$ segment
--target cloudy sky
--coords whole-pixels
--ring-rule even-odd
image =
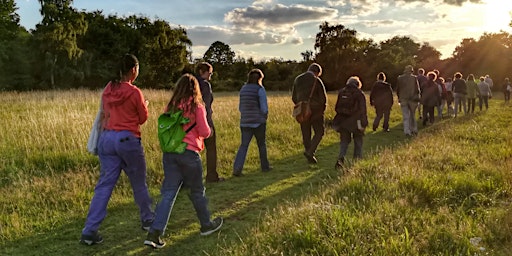
[[[314,39],[319,30],[319,25],[324,21],[334,24],[342,24],[346,27],[357,31],[359,38],[370,38],[377,42],[389,39],[394,36],[409,36],[417,42],[427,42],[442,53],[442,58],[450,57],[453,51],[463,38],[478,38],[485,32],[498,32],[502,30],[512,33],[509,24],[511,20],[512,0],[306,0],[302,1],[276,0],[191,0],[181,1],[159,0],[74,0],[73,5],[76,9],[89,11],[102,10],[105,15],[114,14],[119,16],[138,15],[165,20],[174,26],[181,26],[185,28],[193,44],[192,51],[194,57],[200,57],[214,41],[220,41],[228,44],[237,55],[245,58],[252,57],[256,60],[274,58],[282,58],[286,60],[300,60],[302,51],[314,50]],[[31,30],[41,19],[39,12],[39,2],[35,0],[16,0],[22,26]]]

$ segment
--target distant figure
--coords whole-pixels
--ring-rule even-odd
[[[467,114],[467,107],[466,100],[467,90],[467,86],[465,80],[462,79],[462,75],[460,72],[456,72],[454,76],[454,80],[452,84],[452,89],[454,94],[455,104],[455,108],[454,115],[456,118],[459,111],[459,105],[461,105],[465,114]]]
[[[333,128],[340,133],[340,152],[334,168],[338,169],[342,168],[345,161],[345,156],[349,145],[352,139],[354,140],[354,145],[353,158],[358,159],[362,158],[363,137],[365,128],[368,124],[366,105],[366,99],[363,92],[361,90],[362,84],[358,76],[353,76],[348,79],[345,87],[339,90],[338,96],[335,108],[336,114],[333,121]]]
[[[198,219],[200,223],[200,234],[204,236],[211,234],[220,229],[224,221],[220,216],[210,221],[210,213],[208,209],[208,203],[205,193],[205,188],[203,184],[203,171],[201,159],[199,154],[204,148],[204,139],[211,135],[211,130],[208,124],[207,117],[207,112],[203,102],[201,93],[197,79],[193,75],[185,74],[178,80],[170,100],[164,112],[180,110],[183,111],[183,116],[189,119],[189,123],[183,125],[184,130],[191,128],[186,134],[182,142],[188,143],[184,154],[163,152],[163,159],[164,179],[162,183],[160,201],[156,206],[155,215],[155,219],[150,228],[144,244],[156,248],[160,248],[164,247],[166,243],[160,238],[165,232],[174,203],[182,187],[190,190],[189,197],[194,207]]]
[[[423,126],[428,125],[426,123],[433,124],[435,119],[434,111],[436,106],[438,106],[441,98],[440,95],[438,85],[436,82],[437,76],[435,72],[429,72],[427,75],[428,80],[420,85],[421,91],[421,97],[420,101],[423,106]]]
[[[121,61],[117,78],[109,82],[102,93],[103,111],[103,131],[100,136],[98,144],[98,153],[100,164],[100,174],[90,206],[85,225],[82,231],[80,242],[87,245],[101,243],[103,239],[97,230],[107,214],[107,205],[122,169],[128,177],[133,191],[134,199],[139,209],[139,217],[142,224],[142,229],[148,230],[154,218],[154,214],[151,208],[152,204],[146,181],[146,164],[144,152],[141,142],[140,126],[145,123],[148,117],[148,102],[144,100],[141,90],[133,84],[139,73],[139,61],[134,55],[126,54]]]
[[[300,124],[303,139],[304,155],[309,163],[316,164],[317,160],[315,154],[318,146],[325,132],[324,121],[324,113],[326,108],[327,100],[325,87],[320,77],[322,73],[322,69],[320,65],[316,63],[312,63],[309,67],[307,72],[301,74],[295,78],[292,91],[292,100],[294,104],[296,104],[301,101],[307,101],[311,94],[311,105],[312,115],[309,121]],[[312,128],[314,132],[314,136],[311,138],[312,132]],[[314,92],[312,90],[314,86]]]
[[[508,103],[510,101],[510,97],[512,89],[512,86],[509,80],[509,78],[505,78],[505,80],[503,86],[503,90],[505,103]]]
[[[377,76],[377,80],[374,84],[371,90],[370,95],[370,105],[375,106],[376,116],[373,122],[373,131],[376,131],[379,125],[381,119],[384,117],[383,125],[383,129],[385,132],[389,132],[389,122],[390,114],[393,103],[393,92],[392,88],[390,84],[386,82],[386,77],[384,73],[380,72]]]
[[[212,108],[212,104],[214,99],[210,82],[213,71],[212,65],[206,62],[202,62],[197,64],[195,72],[196,72],[195,76],[199,83],[200,88],[202,96],[206,109],[208,123],[212,132],[212,135],[204,140],[206,151],[206,171],[207,173],[205,178],[207,183],[224,181],[224,178],[220,177],[217,171],[217,156],[216,133],[214,124],[212,116],[213,111]]]
[[[264,173],[270,171],[271,169],[267,156],[266,137],[266,124],[268,113],[268,108],[266,92],[262,82],[264,75],[260,69],[254,69],[249,72],[247,83],[242,86],[239,94],[240,98],[239,103],[240,119],[241,143],[235,158],[233,170],[233,176],[241,176],[249,145],[254,136],[256,139],[259,153],[261,169]]]
[[[479,94],[479,90],[476,81],[475,83],[475,78],[473,74],[470,74],[467,78],[466,84],[467,86],[467,91],[468,109],[468,113],[474,113],[475,108],[476,104],[476,98],[477,98]]]
[[[446,93],[446,100],[447,110],[448,116],[453,117],[454,115],[454,111],[453,104],[454,100],[452,88],[452,79],[448,77],[445,81]]]
[[[487,111],[488,107],[488,100],[491,95],[491,90],[489,84],[488,85],[485,81],[485,77],[480,77],[480,82],[478,85],[480,98],[479,96],[479,108],[481,112],[483,105],[485,105]]]
[[[417,73],[418,84],[421,86],[421,84],[425,83],[427,81],[427,77],[425,75],[425,70],[422,68],[418,68]],[[422,114],[423,114],[422,110],[422,106],[420,102],[418,105],[418,109],[419,119],[421,119],[423,118]]]
[[[399,103],[402,111],[404,132],[406,136],[411,136],[416,135],[418,131],[417,124],[415,117],[415,111],[418,106],[420,98],[419,85],[417,78],[413,73],[413,68],[411,65],[407,65],[404,70],[404,73],[398,77],[397,82],[397,90],[396,88]]]
[[[433,72],[436,74],[437,78],[435,81],[438,87],[440,98],[439,104],[435,107],[437,109],[438,113],[438,118],[441,119],[442,119],[443,115],[443,109],[446,102],[445,98],[447,93],[444,81],[444,78],[440,76],[440,71],[436,69],[435,69],[431,72]]]
[[[487,74],[485,77],[485,81],[489,86],[489,87],[492,91],[493,85],[493,81],[491,77],[489,77],[491,76]]]

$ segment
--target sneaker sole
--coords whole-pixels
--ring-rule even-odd
[[[98,241],[88,240],[80,240],[80,243],[86,245],[90,246],[95,244],[99,244],[103,242],[103,240]]]
[[[144,245],[150,246],[156,249],[159,249],[164,247],[165,245],[165,243],[161,245],[158,244],[154,242],[149,240],[145,240],[144,243]]]
[[[223,223],[223,219],[222,218],[220,225],[216,227],[217,228],[204,232],[199,233],[203,236],[206,236],[211,234],[217,231],[222,227]]]

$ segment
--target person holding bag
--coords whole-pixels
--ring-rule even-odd
[[[337,102],[335,108],[336,114],[333,120],[333,129],[340,133],[340,150],[338,159],[335,165],[335,169],[339,169],[343,168],[348,147],[352,139],[354,140],[354,144],[353,159],[361,159],[363,155],[362,151],[364,131],[368,124],[366,104],[366,99],[364,94],[361,89],[362,84],[358,76],[352,76],[347,81],[345,87],[339,90]],[[344,95],[350,95],[351,100],[344,100],[347,96]],[[346,111],[347,108],[351,111]]]
[[[327,102],[326,89],[320,77],[322,73],[322,69],[320,65],[316,63],[312,63],[309,67],[307,72],[301,74],[295,78],[292,90],[292,101],[296,106],[300,101],[305,102],[309,101],[309,105],[311,110],[311,114],[310,118],[300,123],[304,149],[305,149],[304,154],[309,163],[316,164],[317,160],[315,154],[317,148],[322,139],[325,132],[324,121],[324,115]],[[315,135],[311,137],[313,129]]]
[[[224,220],[220,217],[211,220],[203,181],[203,171],[201,159],[199,154],[204,148],[204,139],[211,135],[211,130],[208,124],[205,106],[203,102],[198,80],[192,74],[185,74],[178,81],[172,96],[166,108],[165,112],[183,111],[183,116],[190,121],[183,125],[183,129],[186,130],[193,126],[185,136],[183,140],[187,145],[185,152],[179,153],[163,152],[163,160],[164,178],[161,189],[161,198],[155,209],[156,214],[155,219],[150,228],[144,244],[156,248],[161,248],[165,246],[165,242],[160,238],[165,232],[174,203],[182,186],[190,189],[189,197],[193,205],[200,223],[200,234],[204,236],[211,234],[220,229]]]
[[[142,229],[147,230],[153,221],[155,215],[151,209],[152,202],[146,182],[146,164],[144,152],[141,142],[140,126],[145,123],[148,117],[147,101],[145,101],[141,90],[132,84],[139,74],[139,60],[133,55],[127,54],[122,58],[118,78],[109,82],[102,94],[102,110],[101,123],[102,131],[99,137],[97,148],[100,164],[100,176],[96,186],[87,217],[81,236],[80,243],[90,245],[101,243],[103,239],[98,231],[100,225],[107,213],[107,205],[122,170],[127,174],[133,190],[134,199],[139,208],[140,219],[142,223]]]

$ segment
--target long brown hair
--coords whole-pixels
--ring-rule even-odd
[[[190,111],[194,112],[198,105],[204,105],[202,98],[202,96],[197,79],[193,75],[189,74],[183,74],[179,79],[176,84],[173,94],[166,108],[166,112],[172,110],[174,111],[180,109],[179,107],[182,103],[184,106],[182,110],[186,112],[190,110]]]

